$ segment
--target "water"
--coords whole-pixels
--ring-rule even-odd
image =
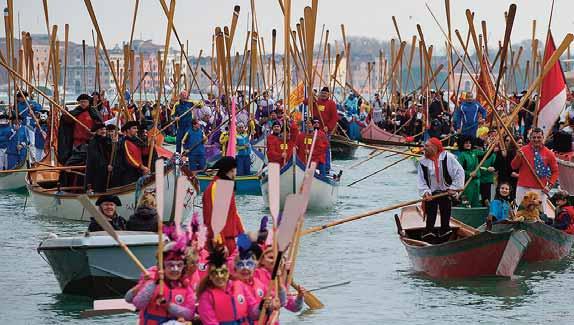
[[[304,237],[302,241],[295,279],[308,288],[351,280],[351,284],[315,292],[327,308],[317,311],[307,311],[297,315],[285,311],[281,313],[282,324],[441,324],[447,323],[520,324],[537,324],[548,322],[555,324],[574,324],[574,312],[570,302],[574,285],[574,264],[572,256],[559,262],[520,266],[514,279],[485,278],[460,281],[436,281],[413,273],[406,252],[398,240],[392,212],[370,217]],[[136,324],[136,315],[122,315],[84,319],[80,318],[79,312],[92,307],[89,299],[62,294],[49,266],[36,251],[39,242],[51,232],[61,235],[73,235],[84,231],[87,225],[37,216],[32,206],[22,209],[27,198],[23,195],[3,193],[0,198],[0,292],[0,324]],[[333,212],[309,215],[306,220],[306,226],[318,225],[346,216],[416,198],[414,166],[409,159],[373,177],[352,187],[341,186],[340,191],[340,202]],[[343,183],[347,184],[388,164],[398,158],[381,159],[382,155],[354,169],[347,169],[357,161],[335,162],[336,166],[344,168]],[[238,197],[239,210],[248,229],[254,229],[264,211],[261,197]],[[369,150],[358,150],[357,157],[366,157]]]

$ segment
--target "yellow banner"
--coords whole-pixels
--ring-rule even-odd
[[[295,89],[290,93],[289,97],[289,101],[290,107],[289,112],[290,112],[295,108],[301,104],[302,104],[305,98],[304,84],[303,82],[299,82]]]

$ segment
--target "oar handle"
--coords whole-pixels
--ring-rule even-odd
[[[120,246],[141,271],[143,273],[147,276],[149,273],[145,267],[140,261],[133,253],[124,242],[118,239],[118,244],[119,242]]]

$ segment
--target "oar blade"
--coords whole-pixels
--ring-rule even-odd
[[[268,168],[268,195],[270,212],[275,224],[276,224],[280,209],[280,165],[277,163],[269,163]]]
[[[303,198],[301,194],[289,194],[285,201],[285,205],[280,223],[276,234],[278,247],[279,251],[284,251],[290,243],[296,230],[300,217],[304,214],[306,206]]]
[[[218,179],[215,184],[215,195],[213,204],[211,224],[214,236],[215,235],[219,234],[224,227],[226,223],[234,188],[234,182],[230,180],[226,180]]]
[[[87,195],[81,195],[77,198],[85,210],[89,214],[91,215],[102,228],[105,231],[118,242],[120,241],[119,237],[113,227],[108,221],[104,215],[92,204]]]
[[[155,162],[155,185],[156,209],[159,217],[161,220],[164,216],[164,192],[165,188],[164,177],[164,159],[157,159]]]
[[[304,201],[304,205],[303,209],[306,210],[311,192],[311,187],[316,169],[317,164],[316,162],[312,162],[305,172],[303,180],[301,187],[300,192]]]
[[[181,226],[183,218],[183,214],[186,202],[187,192],[189,187],[189,183],[187,177],[182,175],[177,178],[176,185],[175,202],[174,217],[174,221],[176,228],[177,233],[180,234],[181,232]],[[193,200],[194,192],[192,192],[191,200]]]

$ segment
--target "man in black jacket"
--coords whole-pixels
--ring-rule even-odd
[[[126,230],[126,220],[122,217],[117,214],[116,210],[117,206],[122,206],[120,199],[114,195],[105,195],[98,198],[96,202],[96,206],[98,206],[101,213],[104,215],[115,230]],[[88,232],[104,231],[102,227],[98,224],[94,218],[90,218],[90,223],[88,228]]]
[[[111,139],[106,136],[106,125],[98,123],[93,126],[91,131],[94,132],[94,135],[88,144],[86,164],[86,179],[85,183],[87,188],[91,188],[94,192],[98,193],[105,192],[107,188],[108,173],[112,173],[112,166],[110,165],[111,143]]]

